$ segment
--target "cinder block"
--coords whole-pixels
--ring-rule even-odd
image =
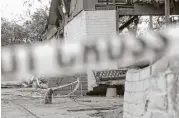
[[[125,91],[133,91],[132,84],[131,82],[126,81],[125,84]]]
[[[149,81],[150,77],[149,79],[145,79],[143,82],[143,88],[144,90],[149,89],[150,85]]]
[[[125,91],[125,97],[124,101],[132,103],[143,103],[144,101],[144,97],[145,93],[143,92],[129,92]]]
[[[129,115],[125,112],[123,112],[123,118],[127,118],[128,116]]]
[[[157,87],[157,77],[153,77],[149,79],[150,88],[151,87]]]
[[[126,92],[125,90],[124,97],[124,101],[128,101],[126,102],[132,101],[130,98],[131,94],[130,96],[130,92]]]
[[[140,118],[151,118],[152,113],[150,111],[146,111],[148,112],[145,112],[143,116]]]
[[[140,72],[140,80],[143,80],[149,77],[150,75],[150,67],[149,67],[142,69]]]
[[[167,79],[165,75],[161,75],[163,76],[159,76],[157,79],[157,84],[158,88],[164,91],[166,91],[167,85],[166,86],[167,82]]]
[[[94,37],[99,36],[97,37],[103,36],[101,37],[108,35],[114,34],[116,31],[116,11],[114,10],[108,10],[104,11],[102,10],[100,11],[85,11],[86,15],[86,33],[87,37]]]
[[[145,90],[144,85],[144,81],[131,82],[127,81],[125,83],[125,90],[128,91],[140,92]]]
[[[129,109],[128,107],[130,113],[134,115],[135,116],[140,116],[144,114],[145,110],[145,104],[144,103],[142,104],[130,104],[128,105]]]
[[[126,80],[129,81],[138,81],[140,78],[140,71],[138,70],[133,69],[129,70],[126,74]]]
[[[123,107],[123,111],[129,112],[129,106],[128,108],[129,104],[128,103],[124,101]]]
[[[167,112],[165,113],[155,112],[152,112],[152,114],[150,118],[170,118],[168,114],[167,116]]]
[[[65,40],[79,40],[85,37],[86,33],[85,35],[86,30],[85,30],[86,28],[85,23],[86,25],[85,16],[85,12],[83,11],[81,12],[77,15],[77,16],[73,18],[74,19],[70,21],[64,28],[64,36]]]
[[[133,91],[140,91],[138,92],[144,91],[144,85],[143,87],[144,83],[143,85],[144,81],[137,81],[139,82],[135,82],[131,83],[132,85],[131,84]]]
[[[148,109],[153,110],[162,111],[166,111],[168,107],[168,102],[166,93],[162,93],[159,91],[154,91],[157,89],[153,89],[153,90],[149,92],[149,100]]]
[[[127,112],[124,112],[123,117],[124,118],[131,118],[133,116]]]
[[[128,101],[129,97],[129,92],[124,92],[124,101]]]
[[[159,78],[151,79],[149,80],[150,86],[150,91],[157,91],[155,92],[159,91],[159,93],[164,93],[167,91],[167,87],[166,83],[167,85],[167,80],[166,79],[162,77],[163,78]]]

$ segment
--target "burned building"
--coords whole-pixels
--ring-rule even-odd
[[[132,23],[138,24],[138,17],[146,15],[165,15],[165,1],[163,0],[157,1],[159,0],[52,0],[50,8],[49,18],[48,19],[48,23],[44,37],[46,39],[50,39],[55,36],[57,39],[70,41],[74,40],[76,41],[85,39],[89,40],[92,38],[103,37],[114,34],[117,32],[121,31]],[[100,73],[104,73],[105,72],[113,75],[113,77],[108,77],[105,85],[108,85],[107,81],[108,82],[114,81],[113,79],[117,77],[118,80],[121,80],[120,75],[117,76],[114,74],[116,69],[120,74],[120,70],[117,64],[113,71],[104,69],[104,71],[100,70],[88,70],[85,85],[87,82],[87,87],[88,91],[92,91],[96,87],[98,86],[96,77],[100,77],[103,78]],[[175,0],[171,0],[170,3],[170,14],[179,14],[179,1]],[[123,24],[118,20],[123,17],[128,15],[129,17]],[[126,79],[124,75],[123,80]],[[112,83],[119,83],[115,81]],[[144,66],[146,65],[141,65]]]

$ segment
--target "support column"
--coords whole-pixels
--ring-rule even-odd
[[[88,91],[93,91],[93,88],[97,86],[96,80],[92,71],[92,69],[87,69],[87,73],[88,87]]]
[[[170,23],[170,0],[165,0],[165,23],[167,27]]]
[[[149,29],[152,30],[153,30],[153,16],[149,16]],[[149,62],[152,63],[150,65],[150,75],[152,75],[152,65],[151,65],[153,62]]]

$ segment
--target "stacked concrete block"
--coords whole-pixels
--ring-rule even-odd
[[[178,118],[179,116],[179,108],[178,110],[176,106],[178,106],[179,104],[179,102],[177,102],[177,99],[179,99],[179,96],[177,96],[177,91],[179,88],[177,81],[178,81],[178,75],[175,74],[169,69],[164,72],[163,72],[152,78],[150,78],[150,90],[148,94],[149,98],[148,97],[149,102],[148,106],[147,111],[144,118],[155,118],[159,117],[166,118]]]
[[[74,41],[82,40],[86,38],[87,39],[94,38],[103,37],[117,33],[116,32],[116,11],[114,10],[102,10],[96,11],[96,10],[94,11],[82,11],[69,22],[64,28],[64,37],[66,41],[71,40],[69,41],[76,40]]]
[[[146,68],[142,70],[129,70],[126,75],[125,89],[124,100],[124,107],[123,109],[124,113],[123,118],[139,118],[143,117],[144,114],[146,109],[146,104],[147,94],[149,87],[149,83],[148,78],[150,75],[150,68]]]
[[[64,37],[66,41],[77,41],[82,39],[85,38],[86,34],[86,15],[84,11],[81,11],[78,15],[71,20],[64,28]]]
[[[179,75],[176,75],[172,73],[169,73],[167,77],[167,89],[168,105],[168,112],[170,117],[173,118],[178,118],[179,116]]]
[[[124,99],[124,108],[123,106],[124,113],[123,118],[139,118],[137,117],[144,118],[178,118],[179,116],[179,75],[173,74],[173,72],[169,69],[164,72],[158,73],[156,76],[150,75],[151,68],[150,70],[150,67],[140,70],[131,70],[127,72]],[[140,84],[143,83],[143,86]]]
[[[162,73],[155,77],[150,78],[150,91],[148,93],[149,99],[148,97],[149,103],[147,109],[148,114],[150,114],[150,117],[155,117],[153,118],[160,116],[160,117],[164,117],[166,116],[165,112],[166,114],[168,106],[167,101],[167,90],[166,83],[167,85],[166,80],[165,73]]]
[[[116,33],[116,11],[114,10],[102,10],[96,11],[97,10],[93,11],[85,11],[86,15],[86,32],[87,38],[95,38],[108,36]]]

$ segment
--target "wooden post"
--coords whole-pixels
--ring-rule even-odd
[[[170,0],[165,0],[165,26],[168,27],[166,26],[170,25]],[[167,67],[169,68],[170,64],[170,61],[168,61],[168,63]]]
[[[73,90],[73,83],[71,86],[71,93]],[[73,93],[72,94],[73,96]]]
[[[113,0],[113,5],[115,5],[115,0]]]
[[[153,16],[149,16],[149,29],[152,30],[153,30],[153,19],[152,21]]]
[[[153,18],[152,20],[153,16],[149,16],[149,29],[152,30],[153,30]],[[154,62],[150,62],[150,75],[152,75],[152,63]]]
[[[116,32],[118,35],[119,31],[119,16],[117,8],[116,10],[115,0],[113,0],[113,4],[115,8],[116,12]]]
[[[134,21],[134,28],[133,32],[135,35],[136,37],[137,35],[137,27],[139,22],[139,18],[138,15],[136,19],[134,19],[133,23]]]
[[[118,35],[119,31],[119,19],[118,10],[116,10],[116,32]]]
[[[166,26],[170,24],[170,0],[165,0],[165,22]]]
[[[82,89],[83,91],[82,84],[82,80],[80,84],[81,86],[81,96],[83,96],[83,92]]]

